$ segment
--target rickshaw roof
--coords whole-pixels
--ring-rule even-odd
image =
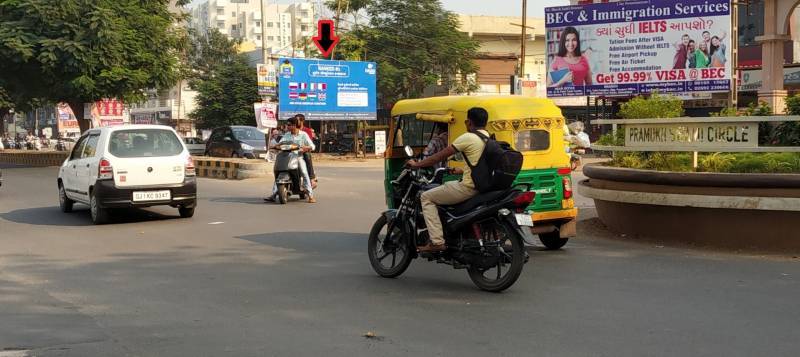
[[[447,96],[402,100],[397,102],[392,109],[391,116],[424,113],[441,114],[449,112],[465,112],[474,107],[481,107],[487,110],[490,120],[502,120],[532,118],[561,118],[562,114],[559,108],[549,99],[528,97],[512,95],[491,95],[487,96]]]

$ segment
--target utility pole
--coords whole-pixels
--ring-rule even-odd
[[[734,109],[738,109],[738,77],[739,73],[738,68],[738,46],[739,48],[738,34],[739,12],[738,14],[739,3],[736,1],[732,1],[732,24],[731,28],[732,58],[731,64],[733,73],[731,87],[730,107]]]
[[[527,26],[527,0],[522,0],[522,18],[521,35],[520,70],[520,78],[524,79],[525,77],[526,48]]]

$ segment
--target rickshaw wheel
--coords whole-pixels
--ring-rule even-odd
[[[539,239],[542,244],[549,250],[557,250],[563,247],[570,240],[567,238],[561,238],[558,231],[554,231],[554,232],[538,234]]]

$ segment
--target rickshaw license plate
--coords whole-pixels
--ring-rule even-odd
[[[515,214],[518,225],[523,226],[528,226],[532,227],[534,225],[531,216],[527,214]]]

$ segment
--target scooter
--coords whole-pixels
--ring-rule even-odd
[[[274,165],[274,175],[277,187],[277,201],[282,204],[287,203],[290,195],[297,195],[302,199],[306,198],[307,194],[301,169],[300,164],[301,155],[294,153],[299,149],[299,145],[284,142],[279,144],[279,151],[276,157]]]

